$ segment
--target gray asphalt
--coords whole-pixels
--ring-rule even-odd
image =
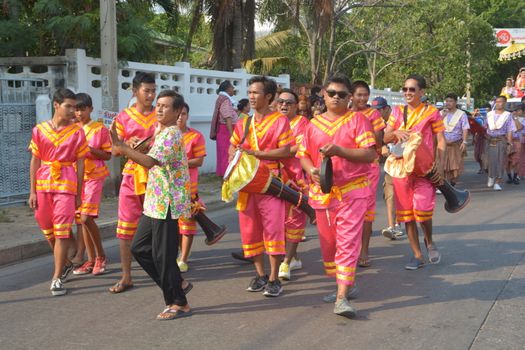
[[[353,302],[358,311],[358,317],[352,321],[333,315],[333,305],[323,303],[320,298],[334,289],[334,282],[323,275],[315,227],[309,226],[307,232],[308,241],[299,246],[304,268],[294,274],[292,281],[284,283],[285,293],[279,298],[266,298],[259,293],[249,293],[244,290],[253,274],[251,265],[234,262],[229,253],[239,248],[239,231],[236,214],[231,208],[209,213],[216,222],[229,225],[229,233],[215,247],[204,246],[202,235],[197,237],[188,272],[184,276],[195,285],[188,298],[195,314],[189,318],[165,322],[155,321],[155,315],[163,309],[161,292],[134,262],[135,289],[119,295],[110,295],[106,290],[119,278],[118,242],[112,240],[105,242],[110,261],[110,273],[97,277],[74,277],[66,283],[69,293],[63,297],[51,297],[49,289],[53,258],[49,255],[0,269],[0,349],[301,349],[525,349],[525,231],[524,202],[525,185],[506,185],[503,192],[495,192],[485,187],[485,176],[470,174],[458,186],[467,186],[472,192],[472,201],[468,208],[458,214],[448,214],[443,209],[443,197],[438,197],[435,215],[435,240],[443,255],[440,265],[428,265],[417,271],[404,271],[403,266],[410,254],[407,241],[387,241],[376,232],[386,224],[381,214],[374,225],[376,231],[371,244],[372,267],[358,271],[359,298]],[[378,201],[378,213],[384,213],[383,201]],[[469,172],[474,172],[473,164],[468,165]]]

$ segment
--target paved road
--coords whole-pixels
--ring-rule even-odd
[[[325,304],[319,299],[333,289],[333,283],[323,275],[315,228],[310,226],[307,231],[308,241],[299,247],[305,268],[296,273],[293,280],[284,285],[285,291],[281,298],[272,299],[243,291],[253,273],[250,265],[237,264],[230,257],[230,252],[239,247],[238,226],[235,213],[228,209],[215,212],[209,215],[219,223],[226,223],[231,230],[219,244],[211,248],[204,245],[202,237],[198,238],[191,260],[191,269],[185,276],[196,285],[188,297],[195,314],[190,318],[166,322],[155,321],[155,316],[163,307],[160,292],[136,265],[134,271],[136,289],[120,295],[111,295],[105,291],[118,277],[118,253],[116,240],[105,242],[111,261],[111,273],[98,277],[76,277],[66,283],[70,293],[64,297],[51,297],[48,289],[52,268],[51,256],[46,256],[0,269],[0,349],[254,349],[320,349],[525,349],[525,232],[524,203],[525,185],[510,185],[502,192],[493,192],[484,186],[485,178],[478,174],[464,177],[472,193],[472,204],[460,214],[447,214],[443,209],[443,199],[439,197],[435,217],[437,243],[443,254],[442,263],[411,272],[402,269],[409,252],[406,241],[389,242],[376,234],[372,240],[372,267],[358,272],[360,296],[354,303],[360,312],[356,320],[348,320],[332,314],[332,305]],[[379,217],[374,228],[379,229],[386,221]],[[378,212],[383,213],[385,208],[379,201]]]

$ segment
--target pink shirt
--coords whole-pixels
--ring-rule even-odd
[[[206,156],[205,140],[202,134],[198,131],[192,128],[187,128],[187,131],[183,135],[183,139],[185,147],[185,150],[188,160],[204,157]],[[191,194],[194,195],[198,193],[198,168],[189,168],[189,172],[191,185]]]
[[[137,137],[143,139],[153,136],[157,122],[156,114],[154,108],[149,114],[145,115],[142,114],[134,107],[123,109],[115,119],[118,135],[122,140],[127,141],[133,137]],[[125,174],[133,175],[136,163],[131,160],[128,160],[122,173]]]
[[[407,122],[407,129],[404,125],[403,114],[403,106],[394,106],[392,109],[392,113],[387,123],[390,126],[396,130],[400,129],[420,132],[422,135],[423,141],[430,151],[434,152],[434,144],[433,135],[444,131],[444,125],[439,111],[434,106],[428,106],[421,102],[417,107],[413,109],[408,105]]]
[[[263,117],[260,121],[256,121],[254,116],[252,117],[247,137],[241,147],[248,150],[256,150],[267,151],[283,147],[289,145],[293,145],[293,137],[289,122],[287,117],[278,112],[274,112]],[[246,117],[235,125],[234,132],[229,142],[235,147],[239,146],[244,135],[244,130]],[[277,170],[279,167],[279,162],[270,160],[261,160],[261,163],[265,164],[271,169]]]
[[[88,145],[91,148],[98,149],[110,153],[111,151],[111,138],[108,129],[100,122],[92,121],[82,127],[84,131]],[[84,179],[101,179],[109,176],[109,172],[104,160],[98,159],[88,151],[85,162],[85,174]]]
[[[296,115],[290,122],[290,126],[292,131],[292,135],[294,139],[293,145],[300,145],[303,139],[305,130],[309,123],[309,120],[305,117],[300,115]],[[287,172],[290,177],[296,182],[301,180],[304,181],[305,179],[304,173],[302,167],[298,158],[294,157],[293,158],[289,158],[282,161]]]
[[[303,139],[296,156],[300,158],[309,158],[317,169],[322,166],[322,157],[319,149],[327,144],[332,143],[345,148],[367,148],[375,146],[375,141],[371,123],[361,112],[348,111],[346,114],[333,121],[327,118],[324,114],[315,116],[307,127]],[[356,163],[334,155],[332,159],[333,171],[333,193],[327,194],[322,193],[320,186],[312,182],[310,186],[309,197],[311,206],[318,209],[334,206],[339,201],[345,201],[355,198],[363,198],[369,196],[369,192],[367,175],[370,168],[369,163]]]
[[[369,120],[372,125],[372,126],[374,133],[382,130],[386,128],[386,125],[382,117],[380,112],[376,109],[370,108],[367,109],[362,111],[359,111],[366,116]]]
[[[33,128],[32,137],[29,148],[33,155],[37,157],[41,160],[41,165],[36,174],[36,192],[66,193],[73,194],[77,194],[77,175],[73,165],[80,159],[83,159],[88,151],[88,147],[84,132],[77,124],[73,124],[63,127],[58,130],[54,130],[49,121],[45,121]]]

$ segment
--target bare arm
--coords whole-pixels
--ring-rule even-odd
[[[30,208],[33,209],[37,209],[36,183],[36,173],[38,169],[39,169],[41,165],[41,161],[40,158],[39,158],[34,155],[33,154],[30,163],[30,194],[28,202]]]
[[[197,168],[203,165],[204,157],[199,157],[197,158],[189,159],[188,162],[188,167],[191,168]]]
[[[286,158],[290,158],[292,156],[290,152],[290,145],[287,145],[282,147],[274,149],[267,151],[245,150],[246,153],[253,155],[258,158],[264,160],[278,160]]]
[[[91,154],[95,156],[98,159],[106,161],[111,159],[111,153],[99,149],[93,148],[90,147],[89,149]]]
[[[77,167],[77,185],[76,204],[76,208],[80,208],[82,201],[82,193],[84,177],[84,168],[85,170],[84,158],[80,158],[82,159],[78,159],[76,163]]]
[[[376,151],[375,146],[370,147],[366,148],[346,148],[333,144],[328,144],[324,146],[319,150],[326,156],[338,156],[345,159],[353,162],[362,163],[371,163],[376,159],[377,155]]]
[[[225,120],[226,126],[229,132],[230,136],[230,138],[233,134],[233,127],[232,118],[230,117],[226,117]]]
[[[436,161],[438,168],[441,172],[443,168],[444,151],[445,153],[446,145],[446,140],[443,132],[440,132],[436,134],[437,145],[436,160]]]
[[[124,156],[149,169],[158,164],[158,162],[153,158],[139,151],[132,148],[127,144],[118,138],[115,121],[110,127],[110,133],[113,145],[112,150],[113,154],[119,154]]]
[[[395,130],[392,126],[388,125],[384,132],[383,141],[385,144],[392,143],[404,142],[404,141],[408,140],[409,136],[410,136],[410,132],[403,130]]]
[[[319,168],[315,168],[310,158],[300,158],[300,162],[305,172],[307,172],[310,176],[310,177],[315,184],[319,184],[320,182],[320,172]]]

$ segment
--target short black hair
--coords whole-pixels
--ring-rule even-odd
[[[233,84],[229,81],[231,80],[223,80],[225,81],[221,82],[217,90],[217,95],[220,92],[225,91],[230,87],[232,87],[233,89]]]
[[[133,77],[132,86],[135,89],[139,89],[142,83],[143,84],[154,84],[156,83],[155,79],[155,75],[153,73],[149,73],[140,71],[137,71],[134,78]]]
[[[427,86],[426,81],[424,77],[418,74],[411,74],[405,79],[405,83],[408,80],[413,79],[411,80],[416,80],[417,84],[420,89],[425,89]]]
[[[496,97],[496,101],[498,99],[505,99],[503,100],[507,101],[507,97],[503,95],[500,95]]]
[[[163,90],[157,95],[157,100],[160,98],[167,97],[171,97],[172,99],[172,106],[174,110],[182,109],[184,107],[185,103],[184,99],[182,95],[173,90]]]
[[[283,88],[279,93],[279,95],[283,93],[288,93],[293,95],[295,99],[296,104],[297,103],[300,101],[298,101],[299,99],[297,94],[292,90],[288,88]]]
[[[350,93],[352,87],[352,83],[350,79],[345,75],[341,74],[339,74],[328,78],[324,85],[325,88],[329,85],[333,83],[336,84],[340,84],[345,85],[345,86]]]
[[[452,99],[456,101],[457,103],[458,99],[458,96],[456,94],[452,93],[448,93],[445,97],[445,99]]]
[[[361,87],[366,89],[368,92],[369,95],[370,93],[370,88],[368,84],[364,81],[362,80],[358,80],[353,82],[351,87],[350,92],[352,95],[356,92],[357,88]]]
[[[322,90],[322,87],[321,87],[317,85],[313,86],[310,90],[310,94],[313,95],[317,94],[318,93]]]
[[[55,92],[53,96],[53,102],[58,102],[56,103],[61,104],[63,103],[65,99],[69,99],[76,100],[76,96],[74,92],[69,89],[64,88],[60,88],[55,91]]]
[[[185,102],[184,101],[183,108],[185,108],[185,110],[186,108],[188,115],[190,111],[190,109],[189,105]]]
[[[253,76],[248,82],[249,86],[255,83],[262,83],[263,85],[263,91],[265,95],[269,94],[272,96],[269,102],[272,103],[277,92],[277,85],[274,79],[269,78],[265,76]]]
[[[77,109],[81,109],[93,107],[93,105],[91,97],[86,93],[79,93],[75,95],[75,98],[77,102],[76,107]]]
[[[242,99],[238,102],[237,106],[237,110],[239,110],[239,111],[243,109],[249,104],[249,100],[245,98],[246,99]]]

